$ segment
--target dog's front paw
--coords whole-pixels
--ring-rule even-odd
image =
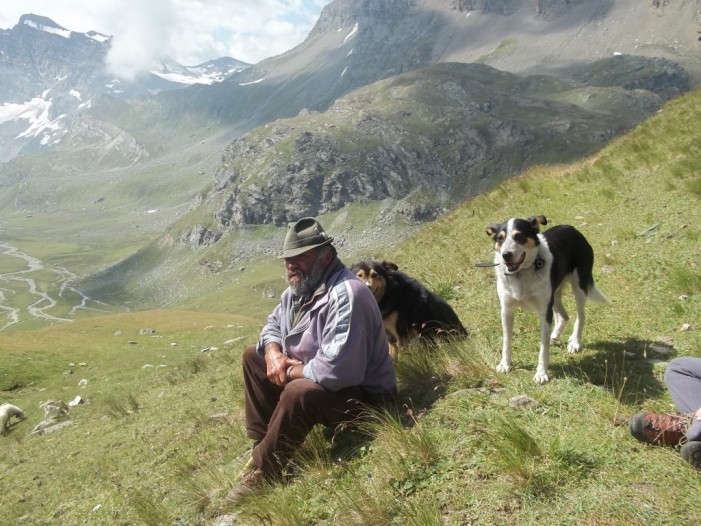
[[[578,339],[577,339],[570,337],[567,347],[567,352],[572,354],[576,353],[580,351],[582,347],[581,344]]]
[[[546,383],[550,380],[546,372],[537,371],[533,379],[536,383],[541,384],[541,385]]]
[[[506,373],[510,371],[511,367],[511,365],[507,363],[501,362],[498,366],[497,364],[496,370],[497,372]]]

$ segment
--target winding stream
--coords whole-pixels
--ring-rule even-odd
[[[109,311],[98,307],[107,305],[93,300],[75,288],[70,284],[79,276],[62,267],[47,267],[38,259],[21,251],[14,246],[6,242],[0,241],[0,254],[10,258],[17,258],[21,260],[25,268],[12,272],[0,273],[0,331],[20,322],[25,312],[31,317],[38,318],[53,322],[60,322],[71,321],[71,317],[64,317],[50,313],[59,303],[64,307],[60,310],[65,310],[65,305],[71,306],[67,316],[72,316],[79,310]],[[13,301],[24,292],[28,293],[31,298],[31,303],[23,306],[16,305],[20,301]],[[51,290],[43,290],[36,282],[49,282]],[[41,279],[35,279],[39,273],[43,273]],[[93,303],[97,307],[88,307]],[[50,279],[46,279],[47,274]]]

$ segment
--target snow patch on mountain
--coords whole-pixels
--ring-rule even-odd
[[[51,19],[46,17],[29,14],[21,16],[20,24],[31,28],[35,30],[59,36],[68,39],[72,38],[74,34],[77,35],[82,35],[100,43],[105,43],[113,37],[92,30],[85,33],[81,33],[69,30],[57,24]]]
[[[211,72],[203,71],[199,68],[187,68],[187,72],[157,71],[151,71],[151,73],[168,81],[186,85],[199,84],[211,85],[222,81],[230,75],[238,71],[237,69],[232,69],[228,71],[222,72],[215,71]]]
[[[359,27],[359,23],[357,22],[356,22],[350,33],[344,38],[343,43],[344,43],[351,39],[357,32]]]
[[[113,37],[106,35],[93,31],[89,31],[88,33],[85,33],[85,35],[94,40],[98,42],[103,43],[111,39]]]
[[[170,82],[186,85],[198,84],[211,85],[222,81],[231,75],[246,69],[250,65],[233,59],[223,58],[216,61],[211,61],[195,66],[184,66],[174,63],[162,63],[160,70],[151,70],[150,73]]]
[[[260,83],[261,82],[266,79],[264,77],[253,81],[241,83],[239,83],[239,86],[243,86]]]
[[[57,35],[66,38],[70,38],[72,31],[66,29],[59,26],[46,25],[40,23],[36,20],[30,19],[24,19],[23,22],[26,25],[34,29],[45,32]]]
[[[53,119],[50,118],[50,110],[52,106],[52,101],[41,97],[36,97],[22,104],[6,103],[0,106],[0,124],[8,122],[24,120],[28,121],[28,127],[16,136],[16,139],[41,137],[40,144],[45,145],[57,142],[62,134],[63,130],[61,122],[67,117],[64,113]]]

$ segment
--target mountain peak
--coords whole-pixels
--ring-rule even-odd
[[[68,31],[67,29],[54,22],[53,20],[47,17],[34,14],[30,13],[31,14],[23,14],[20,18],[19,25],[27,25],[36,29],[56,29],[64,31]]]
[[[68,38],[83,34],[68,29],[58,24],[48,17],[38,15],[30,13],[31,14],[23,14],[20,18],[19,22],[16,27],[29,27],[35,30]],[[112,37],[91,30],[83,35],[102,43],[107,41]]]
[[[70,38],[71,31],[63,27],[56,23],[50,18],[33,14],[25,14],[20,17],[20,20],[17,26],[27,26],[36,30],[59,35],[68,38]]]

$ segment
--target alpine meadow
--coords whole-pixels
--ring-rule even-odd
[[[649,445],[631,436],[629,418],[640,412],[668,413],[677,411],[664,381],[666,368],[675,357],[701,357],[701,0],[334,0],[326,2],[306,39],[294,48],[251,65],[228,56],[190,67],[167,60],[131,80],[114,78],[105,64],[118,35],[74,32],[42,14],[23,14],[14,27],[0,30],[0,380],[0,526],[634,526],[698,524],[701,471],[683,461],[679,448]],[[250,472],[251,439],[246,435],[243,350],[255,342],[288,285],[281,253],[287,225],[311,215],[320,221],[345,265],[371,260],[393,264],[452,308],[470,336],[434,341],[415,337],[396,357],[398,400],[367,411],[368,419],[335,428],[315,426],[282,474],[284,479],[234,504],[226,498]],[[571,224],[594,248],[593,280],[610,303],[587,302],[581,351],[569,354],[567,338],[575,325],[575,301],[567,286],[562,297],[570,322],[550,347],[549,381],[534,382],[542,334],[537,314],[516,311],[511,371],[502,366],[502,326],[491,224],[543,215],[541,230]],[[374,348],[392,378],[379,318]],[[368,291],[346,275],[358,297]],[[280,383],[291,360],[279,359]],[[296,385],[323,390],[299,378]]]
[[[277,296],[264,293],[269,288],[283,290],[282,266],[266,265],[187,307],[92,316],[35,330],[0,333],[2,368],[0,387],[7,401],[23,408],[28,417],[0,439],[2,524],[176,525],[193,524],[352,525],[572,524],[583,525],[694,524],[701,478],[672,448],[645,446],[631,437],[625,419],[640,410],[670,411],[673,407],[661,378],[665,363],[673,356],[701,356],[701,212],[701,91],[695,90],[666,104],[658,113],[595,154],[572,164],[534,167],[427,225],[380,256],[393,261],[449,300],[471,333],[470,339],[433,348],[412,344],[397,365],[401,397],[396,407],[374,414],[369,425],[332,434],[315,429],[296,458],[289,482],[271,488],[233,510],[220,510],[220,501],[235,481],[249,446],[244,432],[240,359],[241,348],[254,341]],[[485,225],[510,217],[543,213],[554,224],[573,224],[587,236],[595,250],[594,277],[612,305],[589,305],[583,351],[569,356],[562,342],[552,346],[551,381],[541,386],[532,381],[538,342],[538,321],[532,314],[517,313],[513,371],[496,374],[500,350],[499,310],[493,270],[475,266],[493,257]],[[71,425],[55,433],[31,435],[33,424],[42,420],[41,400],[69,400],[79,395],[85,402],[69,409]],[[340,256],[347,264],[360,255],[340,248]],[[331,233],[335,216],[321,216]],[[526,395],[529,404],[517,405],[512,399]]]

